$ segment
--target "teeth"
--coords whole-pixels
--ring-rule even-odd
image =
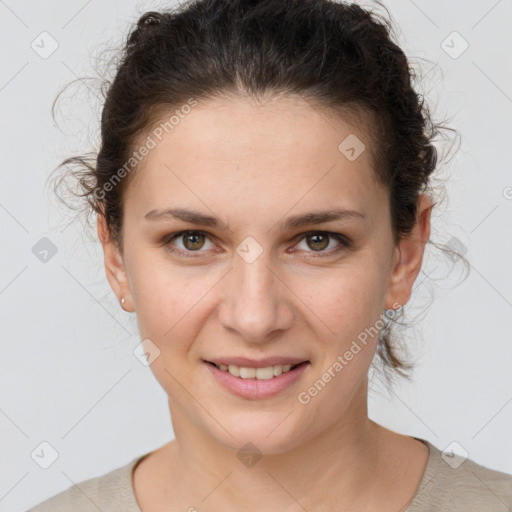
[[[233,365],[229,365],[228,368],[228,372],[233,375],[239,377],[240,375],[240,367],[235,366]]]
[[[239,376],[244,379],[253,378],[257,377],[256,376],[256,370],[257,369],[253,368],[240,367],[239,370]]]
[[[234,365],[214,364],[218,369],[229,372],[231,375],[245,379],[255,378],[259,380],[269,380],[291,370],[292,365],[277,365],[261,368],[241,367]]]

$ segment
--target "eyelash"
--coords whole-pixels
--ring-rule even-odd
[[[343,249],[349,248],[352,246],[352,242],[345,236],[340,234],[327,231],[312,231],[301,234],[298,243],[308,236],[321,234],[336,240],[340,245],[333,250],[327,251],[306,251],[316,253],[313,257],[322,257],[329,256],[338,252]],[[194,258],[199,256],[200,252],[206,252],[201,250],[193,251],[185,251],[175,248],[170,245],[170,242],[177,238],[186,234],[203,234],[210,238],[208,233],[204,231],[194,230],[184,230],[179,232],[168,234],[160,241],[166,248],[170,252],[181,256]]]

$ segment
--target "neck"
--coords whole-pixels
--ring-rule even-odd
[[[332,499],[334,509],[339,509],[341,495],[344,504],[355,503],[370,492],[375,485],[376,473],[380,468],[380,442],[383,429],[367,417],[366,384],[352,398],[351,403],[340,420],[307,439],[298,439],[295,446],[278,453],[248,454],[241,460],[241,450],[226,446],[189,420],[184,412],[170,405],[176,439],[168,445],[172,467],[180,469],[173,474],[172,488],[177,488],[189,495],[189,506],[203,504],[212,510],[227,508],[250,511],[261,511],[263,505],[270,510],[285,509],[293,503],[312,510],[315,504]]]

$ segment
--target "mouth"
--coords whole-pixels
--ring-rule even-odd
[[[219,385],[230,393],[247,400],[269,399],[287,391],[291,391],[301,380],[307,378],[310,361],[300,361],[300,359],[283,358],[264,361],[252,361],[242,358],[225,358],[223,364],[221,359],[214,361],[203,360],[204,367]],[[233,364],[224,364],[228,362],[237,362],[243,364],[252,364],[255,366],[240,366]],[[268,364],[277,362],[286,364]]]
[[[217,363],[209,361],[204,361],[223,372],[228,373],[234,377],[242,379],[271,380],[280,376],[283,374],[293,372],[311,362],[305,361],[295,364],[287,364],[283,365],[279,364],[262,367],[255,367],[239,366],[231,364],[227,365],[228,364]]]

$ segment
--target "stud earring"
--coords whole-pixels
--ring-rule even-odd
[[[121,305],[123,308],[124,309],[125,298],[123,297],[121,300]]]

